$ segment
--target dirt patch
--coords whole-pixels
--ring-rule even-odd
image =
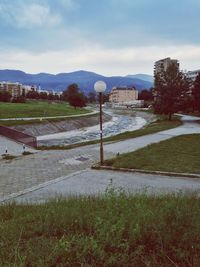
[[[92,126],[99,124],[99,116],[100,115],[96,114],[95,115],[76,118],[69,118],[61,121],[53,122],[48,122],[23,125],[20,125],[9,127],[17,130],[33,136],[37,136],[50,134],[68,131],[75,130],[81,128]],[[111,116],[107,114],[103,114],[103,121],[105,122],[110,121],[112,117]]]

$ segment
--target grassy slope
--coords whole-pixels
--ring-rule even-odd
[[[0,206],[0,234],[1,238],[0,247],[0,261],[3,266],[71,266],[163,266],[167,267],[176,266],[191,266],[196,267],[200,266],[200,241],[199,237],[200,227],[200,198],[194,195],[177,195],[154,197],[148,197],[144,195],[127,196],[122,192],[114,193],[111,189],[106,195],[100,198],[89,197],[55,201],[40,205],[27,205],[17,206],[13,204]]]
[[[75,109],[67,104],[65,103],[50,103],[42,101],[31,101],[33,102],[21,103],[6,103],[0,102],[0,118],[10,118],[29,117],[50,116],[61,116],[79,114],[87,113],[88,111],[84,109],[79,108]]]
[[[191,135],[187,135],[175,137],[169,140],[163,141],[159,143],[150,145],[144,148],[138,150],[134,152],[124,154],[114,159],[107,161],[106,165],[111,165],[115,167],[128,168],[150,170],[170,171],[177,172],[200,173],[200,166],[199,162],[200,156],[200,134],[193,134]]]

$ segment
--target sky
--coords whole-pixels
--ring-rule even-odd
[[[47,72],[51,73],[70,72],[78,70],[89,70],[107,76],[134,74],[139,73],[153,74],[154,61],[167,57],[178,59],[182,70],[191,70],[200,69],[200,35],[199,31],[200,19],[200,0],[75,0],[0,0],[0,69],[18,69],[30,73]]]

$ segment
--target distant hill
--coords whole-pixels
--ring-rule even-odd
[[[133,75],[130,75],[124,76],[130,78],[135,78],[139,79],[153,83],[154,79],[155,78],[151,75],[145,74],[137,74]]]
[[[77,71],[69,73],[60,73],[55,75],[47,73],[31,74],[26,73],[22,71],[16,70],[0,70],[0,81],[4,81],[19,82],[23,84],[41,86],[42,89],[46,90],[63,91],[69,84],[73,83],[77,83],[82,91],[87,94],[89,92],[94,90],[94,83],[98,80],[102,80],[106,82],[107,86],[107,93],[111,90],[113,86],[135,86],[139,90],[148,89],[152,86],[152,82],[147,81],[134,77],[128,77],[130,76],[125,77],[117,76],[107,77],[91,72],[80,70],[82,71]]]

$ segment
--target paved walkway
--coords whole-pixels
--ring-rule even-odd
[[[134,173],[130,173],[107,171],[100,171],[87,169],[81,172],[75,173],[59,179],[58,180],[40,187],[38,190],[34,190],[27,193],[16,198],[16,201],[21,203],[26,202],[44,202],[49,199],[49,195],[53,198],[64,196],[77,195],[87,195],[98,194],[102,193],[111,186],[116,189],[123,188],[124,191],[129,192],[136,192],[134,193],[145,192],[151,194],[161,194],[175,192],[197,192],[200,196],[200,180],[196,179],[176,178],[164,176]]]
[[[117,172],[94,171],[88,169],[93,163],[99,161],[99,145],[93,145],[70,150],[52,151],[41,151],[32,155],[24,157],[20,157],[10,161],[0,161],[0,201],[12,194],[17,194],[34,187],[34,189],[42,187],[52,182],[54,182],[49,191],[48,185],[43,191],[36,190],[34,194],[34,199],[41,199],[41,195],[51,196],[62,193],[64,187],[66,190],[66,194],[71,193],[89,193],[87,187],[91,188],[91,193],[100,192],[106,188],[111,178],[115,180],[117,185],[129,188],[132,191],[135,186],[135,182],[143,178],[143,183],[140,183],[140,189],[150,185],[154,184],[157,190],[168,190],[188,188],[192,190],[199,189],[200,181],[193,179],[174,179],[166,177],[167,184],[157,183],[158,176],[138,174],[128,174]],[[118,152],[122,153],[135,150],[148,144],[157,142],[168,139],[176,135],[194,133],[200,133],[200,124],[193,122],[186,122],[182,126],[166,131],[110,144],[104,145],[105,158],[113,157]],[[32,198],[32,193],[27,193],[26,199]],[[124,177],[128,177],[128,184],[124,183]],[[55,179],[58,179],[59,183],[55,183]],[[55,193],[44,193],[50,191]],[[178,183],[176,187],[173,183]],[[37,192],[39,192],[37,198]],[[159,179],[164,179],[163,177]]]
[[[16,156],[22,155],[23,149],[23,145],[21,144],[4,137],[0,135],[0,157],[3,153],[4,155],[7,149],[8,154],[10,154]],[[35,152],[37,151],[29,147],[26,147],[26,151]]]
[[[29,117],[13,118],[8,118],[0,119],[0,121],[8,121],[12,120],[10,121],[17,120],[36,120],[51,119],[66,118],[70,118],[83,117],[90,116],[96,114],[100,113],[98,112],[100,111],[92,111],[89,109],[88,108],[88,113],[80,114],[69,115],[53,116],[47,116],[33,117]]]

